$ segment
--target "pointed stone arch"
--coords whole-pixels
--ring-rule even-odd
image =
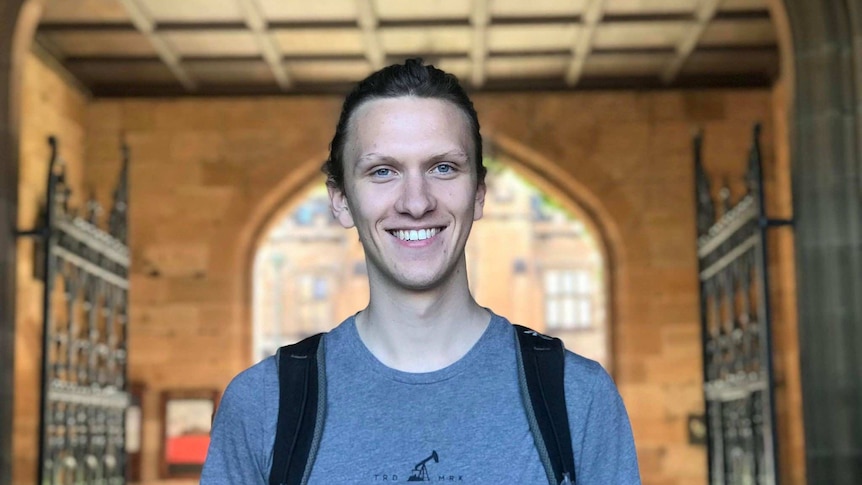
[[[605,344],[607,360],[602,359],[609,371],[613,372],[615,351],[614,338],[614,326],[620,315],[619,293],[625,282],[625,257],[619,226],[601,200],[594,192],[560,167],[560,163],[546,157],[539,152],[500,132],[492,132],[485,135],[488,153],[505,159],[509,167],[531,183],[560,203],[586,225],[589,232],[593,234],[601,255],[605,276],[603,280],[605,299],[603,303],[605,310]],[[521,322],[530,325],[534,322]]]
[[[615,304],[618,285],[616,281],[621,271],[616,263],[623,258],[620,249],[618,228],[596,195],[559,167],[555,162],[503,135],[492,134],[485,137],[491,155],[501,158],[506,167],[560,204],[586,226],[589,235],[596,240],[600,260],[602,288],[599,288],[601,311],[595,313],[601,320],[597,335],[601,335],[602,350],[594,356],[609,368],[613,369],[613,323],[616,316]],[[300,204],[311,186],[322,186],[323,180],[317,171],[319,164],[316,158],[301,165],[300,169],[292,172],[264,197],[252,214],[241,234],[241,267],[238,273],[243,275],[244,287],[242,291],[244,306],[242,322],[254,322],[256,317],[254,305],[262,296],[255,293],[255,259],[261,244],[275,225]],[[258,331],[253,325],[247,343],[253,360],[257,359],[253,353],[262,340]],[[290,331],[287,340],[294,340],[303,336],[302,330]],[[544,322],[526,321],[521,323],[541,327]],[[337,281],[348,281],[352,272],[348,271]],[[336,227],[333,235],[345,234],[342,228]],[[580,336],[593,342],[597,341],[582,332]],[[354,256],[349,263],[351,267],[358,264]],[[283,288],[279,291],[295,291],[293,282],[291,288]],[[323,328],[313,328],[307,332],[326,330]],[[577,335],[558,329],[573,338]],[[536,298],[541,299],[545,295],[538,293]]]
[[[266,229],[257,239],[253,266],[247,270],[251,274],[252,297],[251,305],[252,361],[256,362],[274,353],[280,346],[298,341],[305,337],[329,330],[340,321],[362,308],[368,302],[368,292],[364,253],[354,231],[345,230],[332,216],[323,176],[318,176],[293,193],[282,208],[270,219]]]
[[[29,49],[43,8],[43,0],[0,0],[0,485],[12,484],[13,399],[15,382],[15,362],[16,242],[14,230],[17,226],[18,194],[18,172],[20,117],[20,99],[21,83],[24,60]]]
[[[252,268],[254,268],[255,256],[262,238],[278,220],[278,216],[290,208],[296,196],[304,191],[315,180],[319,178],[322,161],[328,157],[328,152],[322,151],[317,155],[299,164],[257,201],[255,205],[248,213],[244,226],[234,239],[227,242],[233,255],[234,274],[239,275],[235,280],[234,293],[239,304],[236,322],[252,322],[254,318],[252,305],[253,293]],[[237,333],[244,336],[242,353],[247,361],[251,361],[253,357],[251,352],[253,335],[246,329]]]

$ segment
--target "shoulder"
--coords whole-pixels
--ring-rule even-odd
[[[233,378],[227,387],[225,393],[234,392],[238,392],[255,389],[259,390],[260,386],[270,382],[277,383],[277,368],[275,356],[270,356],[255,364],[241,372]]]
[[[597,362],[566,350],[565,374],[566,398],[576,462],[578,482],[583,478],[587,483],[615,483],[640,484],[636,453],[628,414],[616,385],[606,370]]]
[[[277,406],[278,392],[278,377],[275,357],[271,356],[241,372],[232,379],[226,388],[219,404],[219,412],[242,414],[242,418],[252,418],[259,413],[264,413]],[[250,396],[259,396],[263,399],[249,399]]]
[[[567,398],[568,400],[570,394],[579,401],[586,399],[588,404],[592,397],[597,393],[607,397],[618,396],[616,387],[611,377],[599,363],[565,348],[564,353],[564,375]],[[555,337],[549,336],[525,326],[512,323],[504,317],[494,314],[494,318],[512,327],[512,332],[521,332],[532,335],[534,339],[559,340]]]
[[[620,399],[617,387],[609,373],[597,362],[568,350],[565,350],[565,366],[564,375],[567,399],[570,403],[586,409],[597,406],[616,406]]]
[[[605,369],[596,361],[573,352],[569,350],[565,350],[565,374],[567,383],[583,385],[591,387],[606,384],[610,379],[610,377]]]
[[[200,483],[209,485],[243,483],[264,483],[271,461],[271,453],[278,406],[278,382],[275,358],[269,357],[236,375],[227,386],[218,407],[211,432],[211,439]]]
[[[542,342],[543,340],[552,341],[560,341],[560,345],[563,345],[565,356],[565,373],[567,385],[570,384],[590,385],[602,380],[607,374],[601,365],[595,361],[566,349],[564,345],[559,338],[547,335],[522,325],[512,323],[502,317],[497,317],[502,321],[508,323],[513,328],[513,332],[525,333],[529,342]]]

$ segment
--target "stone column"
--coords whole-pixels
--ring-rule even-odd
[[[18,88],[13,78],[20,70],[15,64],[16,60],[13,51],[17,22],[23,0],[0,0],[0,485],[12,484],[12,424],[14,373],[15,285],[15,231],[17,217],[18,151],[18,119],[14,104],[17,94],[12,91]]]
[[[862,483],[862,362],[862,184],[859,179],[862,168],[862,4],[857,0],[784,0],[790,22],[794,46],[795,86],[792,166],[798,290],[799,329],[808,483],[815,484],[848,485]]]

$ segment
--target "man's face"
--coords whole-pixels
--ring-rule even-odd
[[[456,106],[444,100],[410,97],[375,99],[361,105],[351,117],[344,156],[344,192],[330,187],[330,198],[334,215],[345,228],[356,226],[366,254],[370,281],[418,291],[431,289],[447,283],[457,271],[465,271],[464,249],[473,221],[481,218],[485,189],[484,185],[477,185],[476,164],[469,156],[474,152],[467,120]]]

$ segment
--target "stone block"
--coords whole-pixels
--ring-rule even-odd
[[[666,449],[673,444],[681,444],[686,442],[687,438],[687,433],[686,424],[683,420],[672,419],[665,417],[644,417],[637,420],[633,429],[636,443],[643,445],[661,446]]]
[[[762,90],[729,90],[724,93],[724,101],[727,107],[725,114],[728,119],[737,121],[744,125],[756,122],[768,122],[772,117],[772,101],[770,92]]]
[[[623,353],[641,356],[653,356],[662,353],[662,340],[654,325],[650,325],[650,321],[640,317],[638,325],[627,325],[618,329],[615,333],[615,343],[614,352]],[[647,379],[653,377],[647,375]]]
[[[664,474],[664,464],[666,452],[664,447],[655,445],[640,445],[639,443],[637,452],[638,458],[638,462],[641,475],[642,483],[647,484],[667,484]]]
[[[665,473],[671,476],[678,477],[681,483],[705,483],[707,478],[707,456],[705,447],[681,444],[667,446]]]
[[[660,419],[666,416],[664,389],[649,382],[644,382],[639,384],[620,384],[619,389],[623,400],[626,404],[629,415],[633,422],[639,423],[643,420],[648,419]]]
[[[722,120],[726,118],[726,112],[728,108],[723,97],[713,92],[707,91],[691,91],[684,93],[683,101],[686,119],[698,122],[703,122],[713,120]]]
[[[169,302],[187,302],[201,304],[213,302],[226,301],[233,297],[228,290],[231,288],[230,282],[223,279],[216,279],[209,277],[202,277],[195,275],[190,276],[160,278],[165,288],[166,300]]]
[[[105,136],[118,138],[119,130],[122,125],[122,118],[123,110],[121,105],[115,102],[94,100],[88,103],[85,110],[87,133],[87,137],[100,136]]]
[[[191,163],[214,162],[222,160],[224,151],[224,139],[221,133],[215,130],[210,130],[206,131],[187,131],[179,132],[169,140],[170,159],[175,163]]]
[[[168,277],[201,277],[206,275],[208,262],[210,255],[209,248],[202,243],[190,244],[177,242],[172,244],[154,244],[144,249],[143,257],[147,266],[152,266],[161,276]]]
[[[663,406],[667,417],[676,419],[685,420],[689,414],[700,414],[704,413],[704,397],[700,386],[694,385],[669,385],[664,387],[663,398]],[[699,366],[699,362],[692,363],[693,366]]]
[[[126,133],[142,132],[165,128],[159,126],[156,119],[153,107],[155,102],[151,100],[135,99],[130,99],[117,102],[121,110],[121,123],[120,130]]]
[[[650,359],[644,362],[646,369],[647,377],[647,381],[659,385],[687,385],[696,386],[702,382],[702,369],[698,362],[691,359],[685,356],[681,357],[673,357],[662,355],[663,356]]]
[[[677,122],[689,119],[684,93],[672,91],[670,92],[656,92],[647,97],[650,120],[657,124],[664,122],[673,121]]]
[[[616,382],[623,382],[627,385],[634,385],[644,383],[646,376],[645,370],[642,364],[642,357],[638,356],[621,355],[619,352],[613,352],[613,375]]]

